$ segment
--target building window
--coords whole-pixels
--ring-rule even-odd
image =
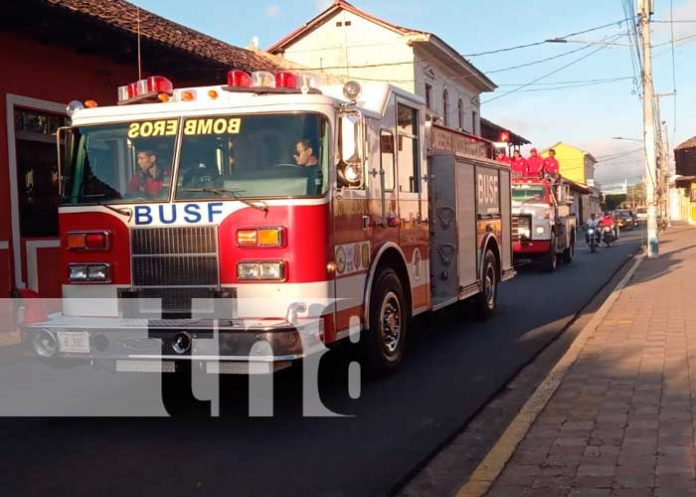
[[[425,86],[425,96],[426,104],[427,108],[431,108],[431,103],[432,87],[431,85],[426,83]]]
[[[336,23],[336,27],[341,27],[343,26],[343,22],[339,21],[337,22]]]
[[[448,126],[449,124],[449,102],[448,93],[447,89],[443,89],[443,114],[444,126]]]
[[[352,25],[352,21],[345,21],[344,25],[347,27],[351,26]]]
[[[477,134],[477,122],[478,118],[477,113],[478,112],[474,111],[472,113],[472,132],[473,134]]]
[[[465,129],[464,128],[464,113],[463,102],[461,98],[458,101],[458,128],[461,130]]]
[[[57,211],[59,178],[58,173],[56,145],[56,133],[58,128],[68,124],[67,118],[60,115],[25,109],[16,109],[14,113],[18,190],[20,233],[21,237],[46,237],[58,235],[58,216]]]
[[[420,190],[418,130],[418,114],[417,110],[402,104],[398,104],[397,117],[398,150],[397,160],[399,191],[416,193]]]

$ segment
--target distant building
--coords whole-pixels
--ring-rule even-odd
[[[577,147],[562,142],[558,142],[540,153],[544,157],[548,157],[548,149],[554,149],[559,163],[559,171],[561,175],[574,183],[577,196],[576,200],[575,213],[578,217],[579,222],[585,223],[592,213],[599,214],[601,210],[601,197],[594,178],[596,160],[592,154]]]
[[[531,141],[522,136],[515,133],[508,129],[485,118],[481,118],[480,123],[481,127],[480,136],[495,143],[497,148],[511,146],[517,148],[527,144],[531,144]],[[507,140],[505,143],[501,141],[503,134],[507,134]]]
[[[562,142],[558,142],[540,153],[544,157],[548,157],[548,149],[554,148],[556,154],[556,158],[559,162],[560,174],[565,177],[573,181],[587,185],[591,187],[595,187],[595,182],[594,178],[597,161],[592,154],[577,147]]]
[[[449,45],[432,33],[402,27],[375,17],[342,0],[335,0],[327,9],[267,49],[271,54],[282,55],[286,60],[317,72],[323,72],[348,80],[388,82],[422,97],[435,116],[446,126],[480,135],[480,93],[492,91],[497,87],[490,79]]]
[[[677,146],[674,151],[676,177],[674,183],[673,197],[670,199],[671,203],[671,213],[672,219],[679,219],[688,221],[691,224],[696,224],[696,135]]]
[[[47,297],[60,297],[61,263],[57,222],[58,181],[56,129],[66,124],[65,105],[72,100],[94,99],[101,105],[116,104],[118,86],[138,80],[138,48],[137,31],[141,32],[142,77],[158,74],[168,77],[176,86],[223,83],[228,70],[233,67],[248,70],[273,70],[278,66],[265,56],[233,46],[151,13],[123,0],[4,0],[0,20],[0,112],[5,118],[0,123],[0,298],[9,296],[11,288],[30,288]]]

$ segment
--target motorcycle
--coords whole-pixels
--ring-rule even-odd
[[[602,232],[601,236],[602,240],[606,245],[608,247],[612,246],[611,245],[615,240],[616,239],[613,227],[609,226],[605,226],[601,228]]]
[[[597,228],[593,227],[589,227],[586,229],[587,243],[590,248],[591,253],[595,253],[597,251],[598,243],[598,235]]]

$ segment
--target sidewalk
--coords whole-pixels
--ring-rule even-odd
[[[561,497],[696,496],[696,467],[694,430],[696,426],[696,299],[692,289],[696,284],[696,228],[676,227],[663,236],[660,258],[651,260],[645,259],[590,337],[549,401],[540,413],[487,494],[491,497]]]

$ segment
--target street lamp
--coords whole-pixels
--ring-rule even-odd
[[[630,138],[619,136],[615,136],[611,139],[619,140],[634,141],[641,142],[645,141],[642,139],[638,139]]]

